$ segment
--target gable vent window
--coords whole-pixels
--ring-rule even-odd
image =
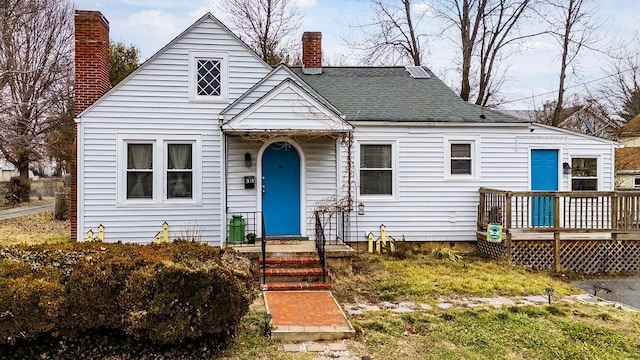
[[[221,61],[209,59],[197,59],[197,96],[221,96]]]
[[[190,51],[189,56],[189,99],[195,101],[228,103],[228,99],[229,75],[228,54],[221,52]]]

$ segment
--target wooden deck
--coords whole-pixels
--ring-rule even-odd
[[[529,265],[535,268],[553,268],[557,271],[604,272],[633,271],[640,270],[640,191],[586,192],[518,192],[481,188],[478,210],[477,234],[478,246],[481,251],[493,257],[504,258],[514,262]],[[502,241],[498,243],[487,241],[486,233],[488,224],[498,224],[503,226]]]

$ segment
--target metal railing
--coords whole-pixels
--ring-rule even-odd
[[[327,274],[326,265],[326,238],[324,233],[324,229],[320,213],[316,211],[315,213],[315,242],[322,268],[322,273],[323,283],[326,283],[326,272]]]
[[[265,226],[264,213],[260,212],[261,220],[261,245],[262,267],[262,272],[263,276],[262,280],[262,285],[266,285],[266,238],[265,233],[266,235]]]
[[[258,212],[233,212],[228,214],[227,223],[227,244],[236,247],[251,246],[255,246],[258,239],[263,237],[264,231],[263,227],[261,232],[258,230],[263,223],[264,225],[264,217],[262,216],[262,212],[256,211]]]

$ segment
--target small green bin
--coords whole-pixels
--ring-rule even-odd
[[[244,240],[245,231],[246,225],[245,221],[241,215],[232,215],[232,219],[230,220],[229,227],[229,243],[242,243]]]

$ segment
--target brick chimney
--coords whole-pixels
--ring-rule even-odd
[[[302,61],[303,65],[302,67],[303,73],[311,75],[322,74],[322,36],[321,32],[305,32],[302,37]]]
[[[98,11],[75,10],[75,68],[74,91],[75,112],[76,116],[92,104],[108,91],[110,87],[109,76],[109,24],[105,17]],[[78,240],[77,227],[77,157],[78,153],[77,144],[78,129],[76,124],[76,134],[71,161],[70,200],[71,240]]]

